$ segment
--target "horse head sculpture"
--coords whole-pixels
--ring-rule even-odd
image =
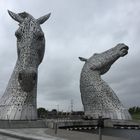
[[[16,30],[15,35],[17,38],[17,51],[18,55],[19,71],[18,79],[21,86],[23,90],[27,91],[31,91],[35,85],[37,80],[37,70],[38,66],[42,61],[44,55],[45,45],[45,39],[44,34],[40,26],[40,24],[43,24],[50,16],[50,14],[48,14],[38,19],[36,19],[32,16],[29,14],[25,12],[17,14],[14,13],[10,11],[8,11],[10,16],[19,23],[19,27],[17,31]]]
[[[45,39],[44,34],[40,26],[42,24],[50,17],[50,13],[37,19],[36,19],[31,15],[30,14],[25,12],[19,13],[17,14],[11,11],[8,11],[9,15],[16,21],[19,23],[19,27],[15,33],[15,35],[17,39],[17,52],[18,56],[16,65],[13,73],[11,77],[5,92],[0,101],[0,119],[22,120],[31,119],[29,120],[35,119],[37,118],[36,99],[37,86],[38,68],[39,65],[42,61],[44,56],[45,46]]]
[[[115,61],[124,56],[127,55],[129,47],[122,43],[104,52],[97,54],[93,54],[90,58],[86,59],[86,58],[79,57],[80,60],[85,62],[81,73],[80,84],[80,88],[82,100],[86,117],[91,118],[97,118],[100,116],[107,118],[116,119],[121,119],[128,120],[132,119],[127,109],[124,107],[115,93],[101,77],[101,75],[105,74],[110,68]]]

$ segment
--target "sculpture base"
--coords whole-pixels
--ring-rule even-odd
[[[47,127],[46,124],[45,120],[39,120],[29,121],[15,120],[0,120],[0,128],[6,128],[4,129],[8,128],[6,129],[11,128],[46,128]]]
[[[99,110],[85,111],[85,116],[90,119],[90,118],[97,119],[100,117],[98,116],[102,116],[104,118],[109,118],[113,120],[132,120],[131,116],[128,111],[127,109],[123,109],[121,110]]]

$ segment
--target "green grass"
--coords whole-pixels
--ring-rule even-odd
[[[131,114],[133,120],[140,120],[140,113],[136,113],[138,114]]]

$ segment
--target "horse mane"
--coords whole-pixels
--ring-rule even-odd
[[[23,13],[18,13],[18,15],[25,19],[26,18],[30,16],[31,16],[31,15],[25,12],[21,12]]]

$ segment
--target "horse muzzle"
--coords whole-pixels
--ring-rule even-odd
[[[37,82],[37,73],[33,71],[20,71],[18,75],[18,80],[20,84],[23,91],[29,92],[33,90]]]

